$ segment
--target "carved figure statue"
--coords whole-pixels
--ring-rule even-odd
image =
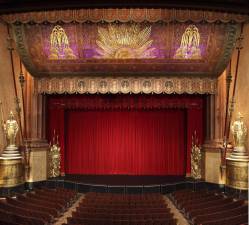
[[[16,142],[15,141],[17,133],[19,129],[19,126],[17,122],[14,118],[14,115],[12,111],[11,110],[9,117],[9,119],[7,121],[3,123],[3,127],[4,131],[7,141],[7,145],[10,146],[16,146]]]
[[[198,144],[198,140],[196,136],[196,132],[195,130],[193,137],[192,135],[192,140],[191,157],[191,177],[193,177],[195,179],[201,179],[201,162],[202,160],[201,149]]]
[[[235,147],[244,147],[246,139],[247,132],[247,128],[244,122],[243,121],[243,117],[239,112],[235,121],[234,121],[232,126],[231,129],[232,132],[234,137]]]
[[[55,144],[54,141],[55,138],[53,138],[53,142],[50,148],[49,157],[49,177],[56,177],[60,176],[60,163],[61,161],[60,148],[58,140],[58,135],[57,137],[57,141]]]
[[[201,179],[201,152],[199,147],[198,146],[194,146],[192,149],[191,156],[191,176],[195,179]]]

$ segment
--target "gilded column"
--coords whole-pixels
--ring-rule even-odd
[[[226,93],[226,84],[225,86],[226,78],[226,71],[218,78],[218,89],[216,94],[207,96],[206,103],[206,134],[205,141],[203,146],[204,156],[203,174],[201,175],[206,178],[204,179],[208,182],[221,184],[225,184],[224,176],[221,176],[221,166],[220,168],[222,157],[221,153],[223,148],[223,133],[225,109],[226,108],[225,104],[224,97]]]
[[[41,95],[36,92],[36,79],[29,74],[27,76],[27,81],[25,95],[26,102],[27,122],[28,126],[27,131],[27,138],[25,141],[27,144],[30,151],[30,168],[29,173],[27,177],[27,182],[32,182],[46,180],[48,171],[48,154],[49,146],[47,141],[45,138],[45,121],[46,123],[45,116],[45,96]]]

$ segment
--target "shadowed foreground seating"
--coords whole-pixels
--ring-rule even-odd
[[[226,196],[222,193],[218,193],[214,191],[210,192],[203,190],[194,192],[190,190],[180,190],[182,191],[177,191],[171,194],[170,197],[177,207],[183,214],[188,220],[191,224],[198,225],[233,225],[248,224],[248,203],[242,200],[238,200],[228,196]]]

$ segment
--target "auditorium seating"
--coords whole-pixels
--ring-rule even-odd
[[[72,211],[71,216],[67,218],[67,222],[63,225],[176,225],[177,221],[161,194],[124,194],[102,193],[87,193],[77,206],[76,211]],[[75,191],[63,189],[50,189],[42,188],[23,194],[19,194],[14,198],[7,197],[5,200],[0,200],[0,225],[49,225],[54,224],[59,217],[63,215],[76,200],[78,195]],[[221,192],[202,190],[197,191],[187,190],[181,190],[171,193],[169,197],[191,225],[243,225],[248,224],[248,203],[243,200],[236,199]]]
[[[7,225],[46,225],[51,224],[55,221],[56,217],[60,216],[77,198],[77,193],[73,191],[64,189],[42,189],[36,190],[23,194],[19,194],[14,198],[7,197],[4,201],[0,201],[0,225],[4,224]]]
[[[73,225],[79,224],[84,225],[176,225],[176,219],[173,218],[173,215],[170,210],[166,205],[162,195],[158,194],[125,195],[106,193],[102,194],[94,193],[88,193],[83,201],[78,205],[76,212],[73,212],[71,218],[68,218],[68,223],[66,224]]]
[[[196,225],[231,225],[248,224],[248,204],[243,200],[234,199],[233,197],[230,197],[218,192],[212,191],[200,190],[202,191],[183,190],[179,191],[175,191],[169,196],[176,206],[183,214],[190,223]]]

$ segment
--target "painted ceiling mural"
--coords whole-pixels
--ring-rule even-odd
[[[69,23],[43,23],[39,24],[23,23],[13,24],[14,32],[17,45],[24,64],[27,68],[34,76],[83,75],[143,75],[175,75],[218,76],[224,69],[228,61],[238,33],[238,25],[229,23],[210,23],[204,22],[200,23],[186,22],[182,23],[178,22],[140,22],[101,22],[95,23],[90,21],[82,23],[73,22]]]

